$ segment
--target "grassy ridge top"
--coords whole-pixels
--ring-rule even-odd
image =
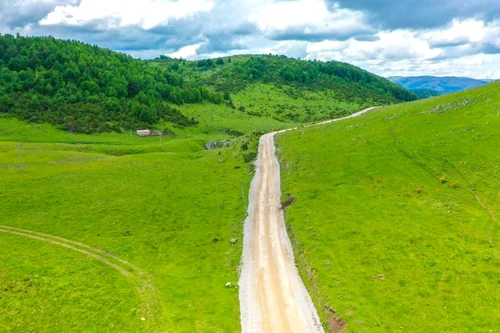
[[[295,243],[300,269],[325,323],[333,312],[347,323],[349,332],[384,332],[402,330],[414,332],[437,331],[488,331],[500,326],[498,277],[500,273],[500,227],[498,223],[500,212],[500,150],[500,124],[499,83],[469,91],[375,110],[359,118],[282,134],[278,139],[282,170],[283,193],[291,192],[297,201],[287,209],[287,222]]]

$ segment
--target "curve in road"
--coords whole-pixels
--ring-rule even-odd
[[[309,294],[302,281],[296,266],[291,243],[286,230],[283,212],[280,208],[281,191],[280,186],[280,166],[275,153],[274,134],[285,132],[290,130],[277,131],[261,136],[256,164],[256,172],[250,188],[248,214],[245,224],[242,265],[239,286],[242,332],[246,333],[265,332],[324,332],[319,317]],[[316,125],[357,117],[373,109],[369,108],[347,117],[323,122]]]

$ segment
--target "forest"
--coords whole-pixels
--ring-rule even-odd
[[[222,94],[185,82],[181,76],[168,69],[151,66],[144,62],[123,54],[74,41],[63,41],[48,37],[27,38],[19,36],[3,35],[0,40],[0,113],[8,113],[18,118],[34,122],[48,122],[72,131],[87,133],[135,129],[154,124],[163,119],[181,126],[196,125],[196,120],[187,118],[173,106],[185,103],[200,103],[204,101],[217,104],[223,101]]]
[[[270,83],[280,86],[293,86],[301,89],[322,90],[335,90],[336,100],[343,101],[370,100],[376,104],[390,104],[405,101],[412,101],[418,99],[416,95],[386,79],[346,63],[332,61],[324,62],[315,60],[311,61],[299,60],[280,55],[260,55],[258,56],[237,56],[222,58],[201,60],[194,62],[173,59],[163,56],[158,58],[153,61],[183,75],[188,81],[190,77],[206,86],[213,86],[218,91],[226,93],[235,93],[246,88],[247,84],[258,82],[263,83]]]
[[[439,96],[441,96],[443,93],[440,92],[435,90],[422,88],[424,89],[415,89],[409,90],[420,98],[423,99]]]

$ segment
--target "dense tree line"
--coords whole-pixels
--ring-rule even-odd
[[[183,126],[196,125],[195,119],[189,119],[171,105],[175,104],[208,102],[215,103],[224,103],[223,94],[215,92],[191,83],[186,83],[183,77],[170,68],[150,65],[143,61],[134,59],[127,55],[74,41],[65,41],[47,37],[26,38],[20,36],[0,35],[0,112],[7,113],[24,120],[49,122],[75,131],[84,132],[118,131],[126,129],[134,129],[152,125],[163,119]]]
[[[409,90],[413,93],[418,97],[422,99],[424,99],[432,97],[440,96],[443,94],[440,92],[435,90],[429,89],[411,89],[413,90]]]
[[[417,99],[415,95],[402,87],[393,83],[388,80],[349,64],[333,61],[326,62],[297,60],[283,56],[261,55],[263,56],[238,56],[192,62],[166,58],[156,59],[171,64],[166,66],[177,72],[183,73],[186,79],[191,76],[207,85],[214,85],[219,92],[237,92],[245,88],[248,83],[259,82],[295,86],[299,88],[322,90],[329,89],[334,91],[338,101],[346,101],[370,100],[375,103],[387,104],[402,101],[411,101]],[[210,71],[211,75],[196,75],[201,71]]]

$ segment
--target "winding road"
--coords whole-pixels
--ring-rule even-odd
[[[309,294],[302,281],[296,266],[291,243],[286,230],[283,212],[280,208],[281,191],[280,186],[280,166],[275,153],[274,135],[290,130],[285,130],[266,134],[261,137],[256,165],[256,172],[250,188],[248,214],[245,225],[242,265],[239,286],[242,332],[247,333],[274,332],[324,332],[320,319]],[[357,117],[373,109],[369,108],[347,117],[323,122],[317,125]]]

